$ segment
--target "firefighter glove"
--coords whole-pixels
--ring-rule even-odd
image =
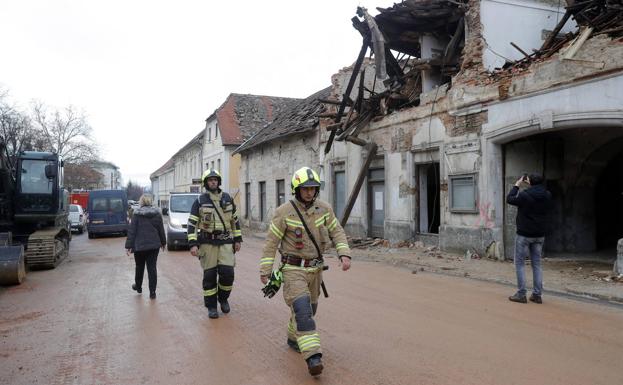
[[[272,298],[279,290],[283,279],[282,272],[279,270],[273,271],[267,283],[262,290],[265,297]]]

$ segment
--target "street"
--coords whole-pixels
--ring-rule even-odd
[[[342,273],[335,258],[328,258],[330,270],[324,274],[330,298],[321,298],[316,320],[323,344],[325,371],[316,380],[309,375],[304,361],[285,344],[289,309],[284,305],[281,291],[272,299],[263,298],[257,269],[263,241],[247,236],[237,257],[236,276],[231,302],[232,312],[210,321],[202,297],[202,274],[198,261],[186,251],[161,252],[158,261],[158,298],[149,300],[146,273],[142,295],[130,289],[134,273],[134,259],[125,255],[122,237],[87,239],[87,234],[73,235],[69,257],[54,270],[29,272],[23,285],[0,288],[0,384],[318,384],[613,384],[622,382],[621,355],[623,348],[623,310],[619,307],[545,295],[543,305],[510,303],[507,298],[515,288],[473,280],[426,273],[417,273],[378,263],[353,261],[352,270]]]

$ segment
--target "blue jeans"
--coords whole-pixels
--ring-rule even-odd
[[[516,235],[515,246],[515,253],[514,260],[516,271],[518,291],[519,296],[520,295],[526,296],[525,269],[525,259],[529,254],[533,273],[533,295],[542,295],[542,269],[541,264],[542,250],[544,241],[544,237],[533,238]]]

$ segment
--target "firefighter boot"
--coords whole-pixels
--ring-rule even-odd
[[[227,300],[225,300],[220,302],[221,311],[226,314],[230,312],[230,306]]]
[[[308,370],[311,375],[314,376],[320,375],[323,369],[323,365],[321,359],[322,354],[318,353],[318,354],[313,355],[307,359]]]
[[[213,296],[205,296],[204,299],[204,303],[205,305],[208,309],[208,314],[209,318],[214,319],[219,318],[217,307],[216,295],[211,295]]]

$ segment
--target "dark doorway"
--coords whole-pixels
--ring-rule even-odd
[[[616,247],[619,238],[623,238],[623,152],[621,152],[607,165],[597,180],[595,191],[595,209],[596,225],[597,229],[596,234],[597,249],[611,249]]]
[[[417,218],[419,225],[419,233],[425,233],[438,234],[440,223],[440,210],[439,163],[430,163],[428,164],[421,164],[416,166],[416,178],[419,192],[418,205],[419,218]]]

